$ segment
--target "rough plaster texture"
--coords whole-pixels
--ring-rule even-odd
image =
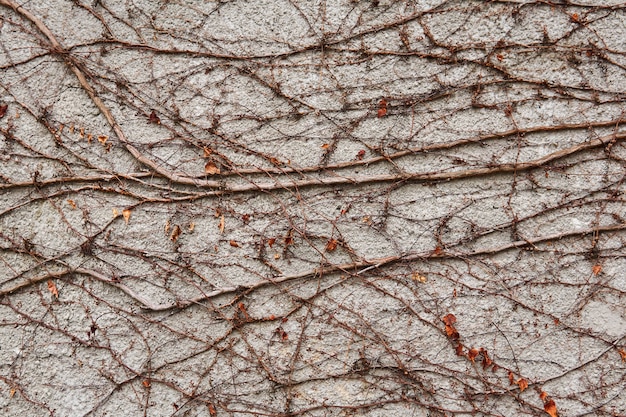
[[[0,414],[6,416],[554,416],[626,416],[626,260],[624,256],[624,121],[626,81],[626,6],[620,2],[449,1],[437,0],[242,1],[0,0]]]

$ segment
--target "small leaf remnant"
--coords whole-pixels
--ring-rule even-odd
[[[327,243],[325,249],[328,252],[332,252],[336,250],[338,242],[336,239],[330,239]]]
[[[592,271],[594,275],[599,275],[602,270],[602,266],[599,264],[597,264],[592,267]]]
[[[447,315],[443,317],[442,321],[444,322],[445,326],[445,330],[447,335],[451,340],[455,341],[459,339],[460,337],[459,333],[453,325],[456,321],[456,317],[452,314],[447,314]]]
[[[77,207],[76,203],[72,199],[68,199],[67,202],[70,206],[72,209],[76,209]]]
[[[558,417],[558,413],[555,402],[551,399],[550,399],[544,403],[544,410],[552,417]]]
[[[418,273],[419,272],[414,272],[411,277],[412,280],[418,282],[423,283],[427,282],[427,277]]]
[[[387,107],[388,103],[384,98],[380,100],[377,114],[378,118],[380,118],[384,117],[387,113]]]
[[[52,280],[48,280],[47,282],[48,290],[50,293],[58,299],[59,296],[57,288],[55,284]]]
[[[618,352],[620,355],[623,362],[626,362],[626,349],[622,348],[618,350]]]
[[[230,246],[237,248],[241,246],[234,240],[230,240],[229,242]]]
[[[213,162],[207,162],[204,168],[205,174],[209,175],[213,175],[220,174],[221,172],[220,168]]]
[[[527,389],[529,385],[527,380],[523,378],[520,378],[516,383],[519,387],[520,388],[520,392],[522,392],[526,389]]]
[[[6,115],[8,108],[8,104],[0,104],[0,119],[2,118]]]
[[[182,233],[181,228],[177,225],[175,226],[174,226],[170,239],[171,241],[176,242],[181,234]]]
[[[126,209],[122,211],[122,213],[125,223],[128,225],[131,214],[131,210],[130,209]]]
[[[159,118],[154,110],[153,109],[151,113],[149,116],[149,123],[151,123],[159,125],[161,124],[160,118]]]

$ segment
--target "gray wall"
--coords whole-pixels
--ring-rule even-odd
[[[625,416],[626,282],[624,199],[626,54],[626,9],[623,3],[582,1],[564,4],[504,1],[253,1],[33,0],[0,0],[0,414],[7,416],[421,416]]]

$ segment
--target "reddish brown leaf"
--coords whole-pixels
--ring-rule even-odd
[[[464,347],[460,342],[455,349],[457,357],[458,356],[464,356]]]
[[[592,267],[592,271],[594,275],[598,275],[602,270],[602,266],[598,264],[597,264]]]
[[[541,400],[545,402],[545,401],[548,396],[548,395],[545,391],[541,391],[539,395]]]
[[[242,220],[244,224],[247,224],[250,220],[250,216],[249,214],[246,214],[242,215]]]
[[[555,403],[552,399],[551,399],[544,403],[544,410],[552,417],[558,417],[558,412]]]
[[[436,247],[433,251],[433,255],[440,255],[443,251],[441,247],[442,246],[436,246]]]
[[[618,350],[618,352],[620,355],[623,362],[626,362],[626,350],[623,348],[622,348]]]
[[[158,126],[161,122],[160,119],[157,115],[155,111],[153,110],[149,116],[149,123],[157,124]]]
[[[450,313],[443,317],[442,320],[446,325],[452,326],[457,321],[456,316]]]
[[[57,288],[55,284],[52,280],[48,280],[47,283],[48,288],[49,292],[53,295],[58,299],[58,295],[59,296]]]
[[[0,119],[4,117],[6,115],[8,108],[8,104],[1,104],[0,107]]]
[[[215,408],[213,404],[209,403],[208,409],[209,407],[209,413],[211,417],[216,417],[217,415],[216,409]]]
[[[76,209],[77,207],[76,203],[72,199],[68,199],[67,202],[71,207],[72,209]]]
[[[379,104],[379,108],[377,114],[379,118],[380,118],[384,117],[387,113],[387,107],[388,103],[384,98],[380,100]]]
[[[523,392],[528,386],[529,385],[527,380],[523,378],[520,378],[516,383],[519,387],[520,388],[520,392]]]
[[[229,242],[230,246],[237,248],[239,247],[239,244],[234,240],[230,240]]]
[[[325,248],[327,252],[331,252],[335,250],[336,250],[338,242],[338,241],[334,239],[330,239],[327,243]]]
[[[363,150],[359,150],[356,157],[357,160],[363,160],[364,157],[366,153],[366,151],[362,149]]]
[[[143,379],[142,384],[145,388],[149,388],[151,385],[150,381],[148,380],[144,380]]]
[[[474,362],[479,353],[479,350],[474,348],[473,348],[468,352],[467,356],[470,361]]]
[[[268,245],[269,245],[271,249],[275,243],[276,239],[274,238],[270,238],[268,241]]]
[[[487,350],[481,347],[480,352],[483,358],[482,362],[483,366],[483,369],[485,369],[493,363],[493,362],[489,356]]]
[[[510,382],[511,385],[514,385],[515,384],[515,380],[514,375],[510,370],[508,373],[508,378]]]

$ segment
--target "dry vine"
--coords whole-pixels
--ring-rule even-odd
[[[626,5],[614,2],[344,0],[339,2],[269,1],[0,1],[0,412],[4,415],[286,416],[383,415],[440,416],[625,416],[626,356],[624,176],[626,164]]]

